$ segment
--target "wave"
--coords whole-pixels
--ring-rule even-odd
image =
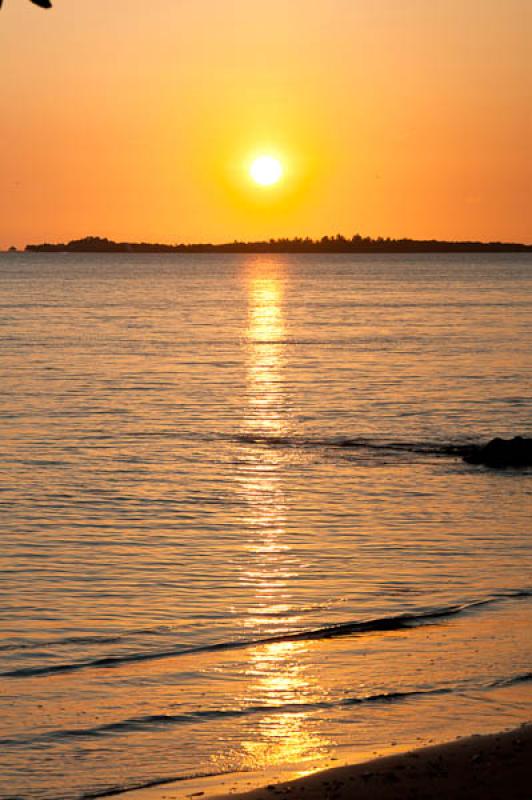
[[[532,680],[532,671],[507,678],[501,679],[493,683],[489,688],[502,688],[507,687],[518,684],[527,682]]]
[[[23,746],[75,739],[99,737],[103,735],[155,730],[170,726],[239,718],[254,715],[309,712],[369,703],[393,702],[413,696],[441,694],[453,691],[450,687],[431,690],[417,690],[400,692],[382,693],[360,697],[345,698],[339,701],[306,702],[272,705],[264,704],[238,709],[218,709],[197,711],[180,714],[167,714],[145,715],[89,728],[67,729],[52,731],[38,735],[7,738],[0,738],[0,746]]]
[[[32,641],[4,644],[0,644],[0,652],[9,651],[32,650],[51,647],[56,647],[67,646],[72,644],[81,645],[115,644],[144,635],[161,636],[167,633],[171,630],[170,626],[157,626],[157,627],[134,630],[130,630],[123,633],[109,634],[92,634],[67,636],[54,639],[38,641]]]
[[[170,784],[179,783],[187,781],[205,779],[214,777],[218,778],[229,775],[234,774],[235,770],[230,769],[207,772],[203,772],[187,775],[182,775],[160,778],[156,778],[151,780],[133,784],[114,786],[94,791],[87,792],[79,796],[78,800],[98,800],[102,798],[120,795],[129,792],[164,786]],[[239,773],[252,771],[247,768],[238,768]],[[22,800],[19,798],[6,798],[6,800]]]
[[[237,435],[234,440],[244,444],[256,444],[271,447],[312,448],[330,448],[376,453],[385,456],[404,454],[439,457],[457,457],[471,464],[495,467],[508,467],[512,466],[523,467],[530,466],[531,439],[516,437],[511,440],[494,439],[487,443],[467,441],[463,442],[403,441],[388,440],[369,437],[357,437],[353,438],[331,437],[325,439],[294,436],[274,436],[250,433]]]
[[[398,703],[409,699],[450,694],[460,691],[488,691],[493,689],[502,688],[532,680],[532,671],[498,679],[488,683],[474,683],[435,687],[430,689],[420,689],[400,690],[343,698],[335,700],[278,704],[260,704],[248,706],[244,708],[208,709],[176,714],[160,714],[144,715],[88,728],[61,729],[35,735],[0,738],[0,747],[25,747],[57,742],[62,743],[69,740],[91,739],[116,734],[127,734],[137,732],[147,732],[175,726],[274,714],[299,714],[364,705]]]
[[[212,652],[233,650],[285,642],[320,640],[357,634],[403,630],[429,624],[436,624],[442,620],[476,608],[501,602],[510,599],[518,599],[532,596],[532,590],[525,589],[498,593],[486,598],[443,607],[363,620],[349,621],[342,623],[275,635],[261,638],[227,641],[193,647],[170,648],[164,650],[111,655],[83,661],[49,665],[22,667],[0,673],[0,677],[20,678],[44,676],[77,671],[92,668],[112,668],[128,664]]]
[[[243,444],[260,444],[265,446],[278,447],[323,448],[353,449],[413,453],[423,455],[462,455],[478,445],[469,442],[467,443],[415,442],[374,439],[370,437],[332,437],[326,438],[295,436],[277,436],[250,433],[235,435],[234,440]]]

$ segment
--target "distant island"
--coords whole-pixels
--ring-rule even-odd
[[[52,253],[62,252],[71,253],[367,253],[420,253],[485,252],[532,252],[532,244],[495,242],[420,240],[364,237],[357,234],[350,238],[339,235],[331,237],[325,236],[320,239],[302,238],[283,238],[251,242],[237,241],[219,244],[200,243],[194,244],[172,244],[115,242],[106,238],[91,236],[65,243],[52,244],[48,243],[36,244],[28,244],[25,249],[29,252]]]

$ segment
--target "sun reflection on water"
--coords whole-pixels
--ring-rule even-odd
[[[303,642],[284,642],[267,644],[253,649],[250,653],[247,675],[250,680],[252,695],[249,699],[250,703],[271,706],[273,712],[262,717],[258,725],[257,736],[241,743],[250,764],[259,767],[296,763],[323,753],[329,744],[314,727],[306,709],[297,710],[298,704],[318,702],[321,698],[317,688],[310,679],[305,666],[308,645]],[[275,711],[282,706],[284,711]]]
[[[249,356],[247,368],[248,382],[247,398],[248,404],[248,425],[254,432],[268,434],[280,434],[283,430],[283,409],[285,398],[283,382],[283,372],[285,344],[285,329],[282,306],[283,298],[283,276],[277,272],[270,274],[267,269],[267,265],[260,264],[254,269],[250,270],[247,283],[249,308],[248,315],[247,339]]]
[[[288,426],[288,408],[284,378],[285,356],[287,338],[283,313],[284,274],[277,261],[273,265],[266,259],[256,259],[248,265],[245,276],[248,296],[247,359],[247,389],[243,420],[246,429],[258,437],[257,447],[250,446],[239,470],[239,482],[246,510],[245,529],[248,533],[243,547],[245,551],[240,580],[245,585],[249,603],[245,618],[250,637],[258,639],[290,632],[297,628],[299,621],[299,604],[294,594],[293,577],[305,566],[298,562],[287,537],[288,502],[285,494],[283,468],[286,458],[283,451],[262,446],[259,437],[285,434]],[[309,642],[300,641],[278,641],[250,648],[246,673],[246,705],[271,707],[271,712],[261,716],[252,736],[248,734],[241,744],[249,768],[267,767],[303,761],[325,752],[329,743],[317,732],[305,704],[321,700],[320,691],[307,666]]]

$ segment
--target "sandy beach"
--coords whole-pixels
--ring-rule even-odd
[[[351,766],[343,766],[318,772],[286,783],[272,784],[245,793],[213,794],[213,784],[203,790],[196,786],[185,794],[183,784],[167,784],[121,795],[132,800],[174,800],[185,797],[195,798],[206,797],[222,800],[271,800],[275,798],[300,798],[304,800],[404,800],[508,800],[529,800],[532,796],[532,724],[510,731],[491,735],[473,736],[449,743],[428,747]]]
[[[396,800],[400,798],[443,800],[528,800],[532,795],[532,725],[499,735],[473,737],[447,744],[426,748],[401,755],[384,758],[351,767],[342,767],[325,771],[294,782],[255,791],[237,796],[243,800],[264,800],[277,796],[303,797],[307,800],[351,800]]]

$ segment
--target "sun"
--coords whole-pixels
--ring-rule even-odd
[[[254,182],[262,186],[270,186],[279,182],[283,174],[283,168],[281,162],[276,158],[268,155],[264,155],[255,159],[252,163],[250,169],[250,175]]]

